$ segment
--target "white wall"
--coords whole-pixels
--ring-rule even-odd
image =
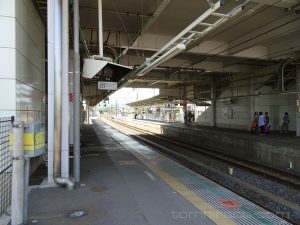
[[[272,124],[273,128],[277,128],[279,129],[281,128],[282,120],[283,117],[285,112],[289,113],[290,122],[289,126],[289,130],[296,131],[296,94],[291,94],[293,95],[273,95],[257,97],[255,101],[256,111],[269,112],[270,112],[270,108],[273,106],[278,106],[279,108],[278,113],[275,115],[270,114],[271,124],[273,119],[275,124]]]
[[[0,37],[0,103],[0,117],[15,115],[17,120],[21,120],[29,123],[34,122],[44,121],[45,117],[45,60],[45,32],[43,24],[31,1],[25,0],[0,0],[0,26],[3,33]]]
[[[275,95],[264,95],[255,97],[255,106],[254,111],[260,112],[269,112],[270,119],[273,130],[280,130],[282,122],[282,118],[285,112],[289,112],[290,120],[289,130],[296,131],[296,94],[284,95],[277,94]],[[219,127],[230,128],[235,129],[248,130],[252,117],[250,109],[250,97],[245,97],[241,98],[232,98],[231,102],[222,101],[218,100],[216,103],[216,126]],[[245,96],[250,94],[250,80],[244,80],[242,81],[237,81],[234,85],[244,85],[242,87],[224,90],[219,98],[224,98],[232,96]],[[205,112],[200,115],[197,119],[198,124],[203,125],[210,125],[211,117],[211,108],[209,107]],[[265,93],[278,92],[278,89],[271,89],[271,87],[261,87],[256,90],[256,94],[260,92]],[[273,67],[268,70],[266,68],[255,72],[255,76],[263,73],[272,72],[276,72],[278,69]],[[263,78],[254,78],[255,81],[262,81],[268,79],[265,77]],[[240,79],[250,75],[245,75],[243,76],[235,77],[234,80]],[[277,111],[273,109],[277,107]]]

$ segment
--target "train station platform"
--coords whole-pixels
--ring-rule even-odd
[[[76,190],[68,191],[63,188],[36,188],[32,189],[29,197],[30,201],[29,208],[29,224],[50,225],[76,224],[85,225],[135,225],[202,224],[206,225],[215,224],[229,225],[240,224],[248,224],[283,225],[289,223],[245,199],[157,152],[120,133],[102,122],[94,120],[92,125],[84,126],[82,151],[81,182]],[[83,213],[74,213],[78,211],[83,211]]]
[[[294,131],[290,131],[286,134],[281,134],[281,132],[279,131],[273,131],[268,135],[262,136],[258,134],[253,134],[249,131],[217,127],[212,127],[208,126],[200,125],[195,122],[188,126],[186,125],[182,122],[173,122],[159,121],[143,119],[127,119],[134,122],[138,121],[143,123],[144,122],[162,125],[166,125],[184,128],[193,129],[205,130],[210,131],[227,133],[231,133],[238,137],[245,137],[250,138],[254,140],[262,140],[260,139],[266,140],[266,142],[270,141],[283,144],[291,145],[291,144],[300,149],[300,137],[297,137],[295,132]]]
[[[160,122],[144,120],[139,120],[124,118],[117,119],[118,120],[129,125],[148,130],[156,134],[164,135],[194,146],[207,149],[241,159],[271,167],[272,168],[295,174],[300,174],[300,138],[291,133],[282,135],[280,132],[273,132],[269,135],[262,136],[249,133],[251,132],[224,128],[216,128],[205,126],[195,126],[197,125],[187,126],[182,123],[176,123]]]

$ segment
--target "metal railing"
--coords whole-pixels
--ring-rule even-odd
[[[6,214],[7,210],[11,203],[11,192],[12,172],[12,159],[11,155],[9,151],[9,137],[11,130],[13,121],[13,117],[3,117],[5,118],[0,118],[0,218],[5,212]]]

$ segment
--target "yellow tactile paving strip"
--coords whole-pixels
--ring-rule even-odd
[[[154,173],[158,176],[166,183],[169,185],[180,194],[187,200],[202,212],[208,218],[212,220],[215,224],[220,225],[236,225],[237,223],[229,218],[222,212],[215,208],[204,200],[200,198],[197,194],[190,190],[184,185],[176,179],[165,172],[157,166],[153,164],[146,158],[140,154],[133,150],[129,151],[143,163]]]

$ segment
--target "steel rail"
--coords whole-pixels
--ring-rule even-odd
[[[257,174],[266,176],[282,183],[290,185],[290,186],[300,188],[300,176],[284,171],[265,166],[258,163],[251,162],[244,160],[218,152],[198,147],[194,145],[188,145],[181,142],[176,141],[171,138],[167,138],[159,136],[151,131],[148,131],[119,122],[115,120],[110,120],[111,122],[130,129],[140,132],[144,134],[148,134],[156,138],[184,148],[188,150],[196,153],[205,155],[224,162],[249,170]]]
[[[240,162],[235,162],[232,156],[230,160],[223,156],[216,155],[210,152],[199,152],[199,147],[194,150],[193,147],[195,146],[188,146],[180,142],[159,137],[155,133],[138,128],[113,120],[109,119],[110,122],[117,124],[117,126],[124,128],[120,130],[112,125],[112,127],[120,132],[141,143],[145,145],[176,162],[212,180],[220,185],[225,187],[234,192],[237,193],[250,201],[254,202],[261,207],[267,210],[275,212],[275,209],[260,202],[255,199],[252,199],[248,196],[238,190],[232,188],[215,179],[210,177],[206,174],[202,174],[199,170],[199,167],[203,168],[203,165],[196,163],[194,159],[184,155],[160,144],[156,141],[150,140],[144,137],[139,136],[139,134],[147,134],[159,140],[163,140],[177,146],[181,146],[190,151],[207,156],[223,163],[226,163],[230,165],[238,165],[242,169],[249,170],[255,174],[260,176],[265,177],[271,178],[271,181],[277,181],[282,184],[282,183],[289,187],[293,189],[299,189],[299,182],[294,183],[294,182],[288,179],[281,179],[283,175],[279,175],[282,171],[277,171],[273,174],[274,173],[270,173],[266,174],[266,170],[270,170],[270,167],[265,167],[263,171],[256,168],[258,166],[262,168],[259,164],[254,167],[245,164]],[[238,184],[241,184],[251,191],[261,196],[265,196],[276,203],[289,208],[293,210],[299,211],[299,206],[297,203],[291,202],[283,197],[278,197],[273,193],[268,191],[261,188],[257,185],[253,184],[249,184],[237,177],[232,177],[231,181]],[[204,168],[209,171],[218,175],[223,174],[229,176],[226,172],[216,171],[216,169],[208,165],[204,165]],[[298,221],[292,219],[288,216],[282,215],[284,219],[294,224],[300,224]],[[131,131],[134,130],[140,133],[135,134],[131,134],[125,133],[124,127]],[[294,180],[299,180],[299,177]],[[253,165],[256,163],[249,163]],[[240,159],[237,160],[241,161]]]

